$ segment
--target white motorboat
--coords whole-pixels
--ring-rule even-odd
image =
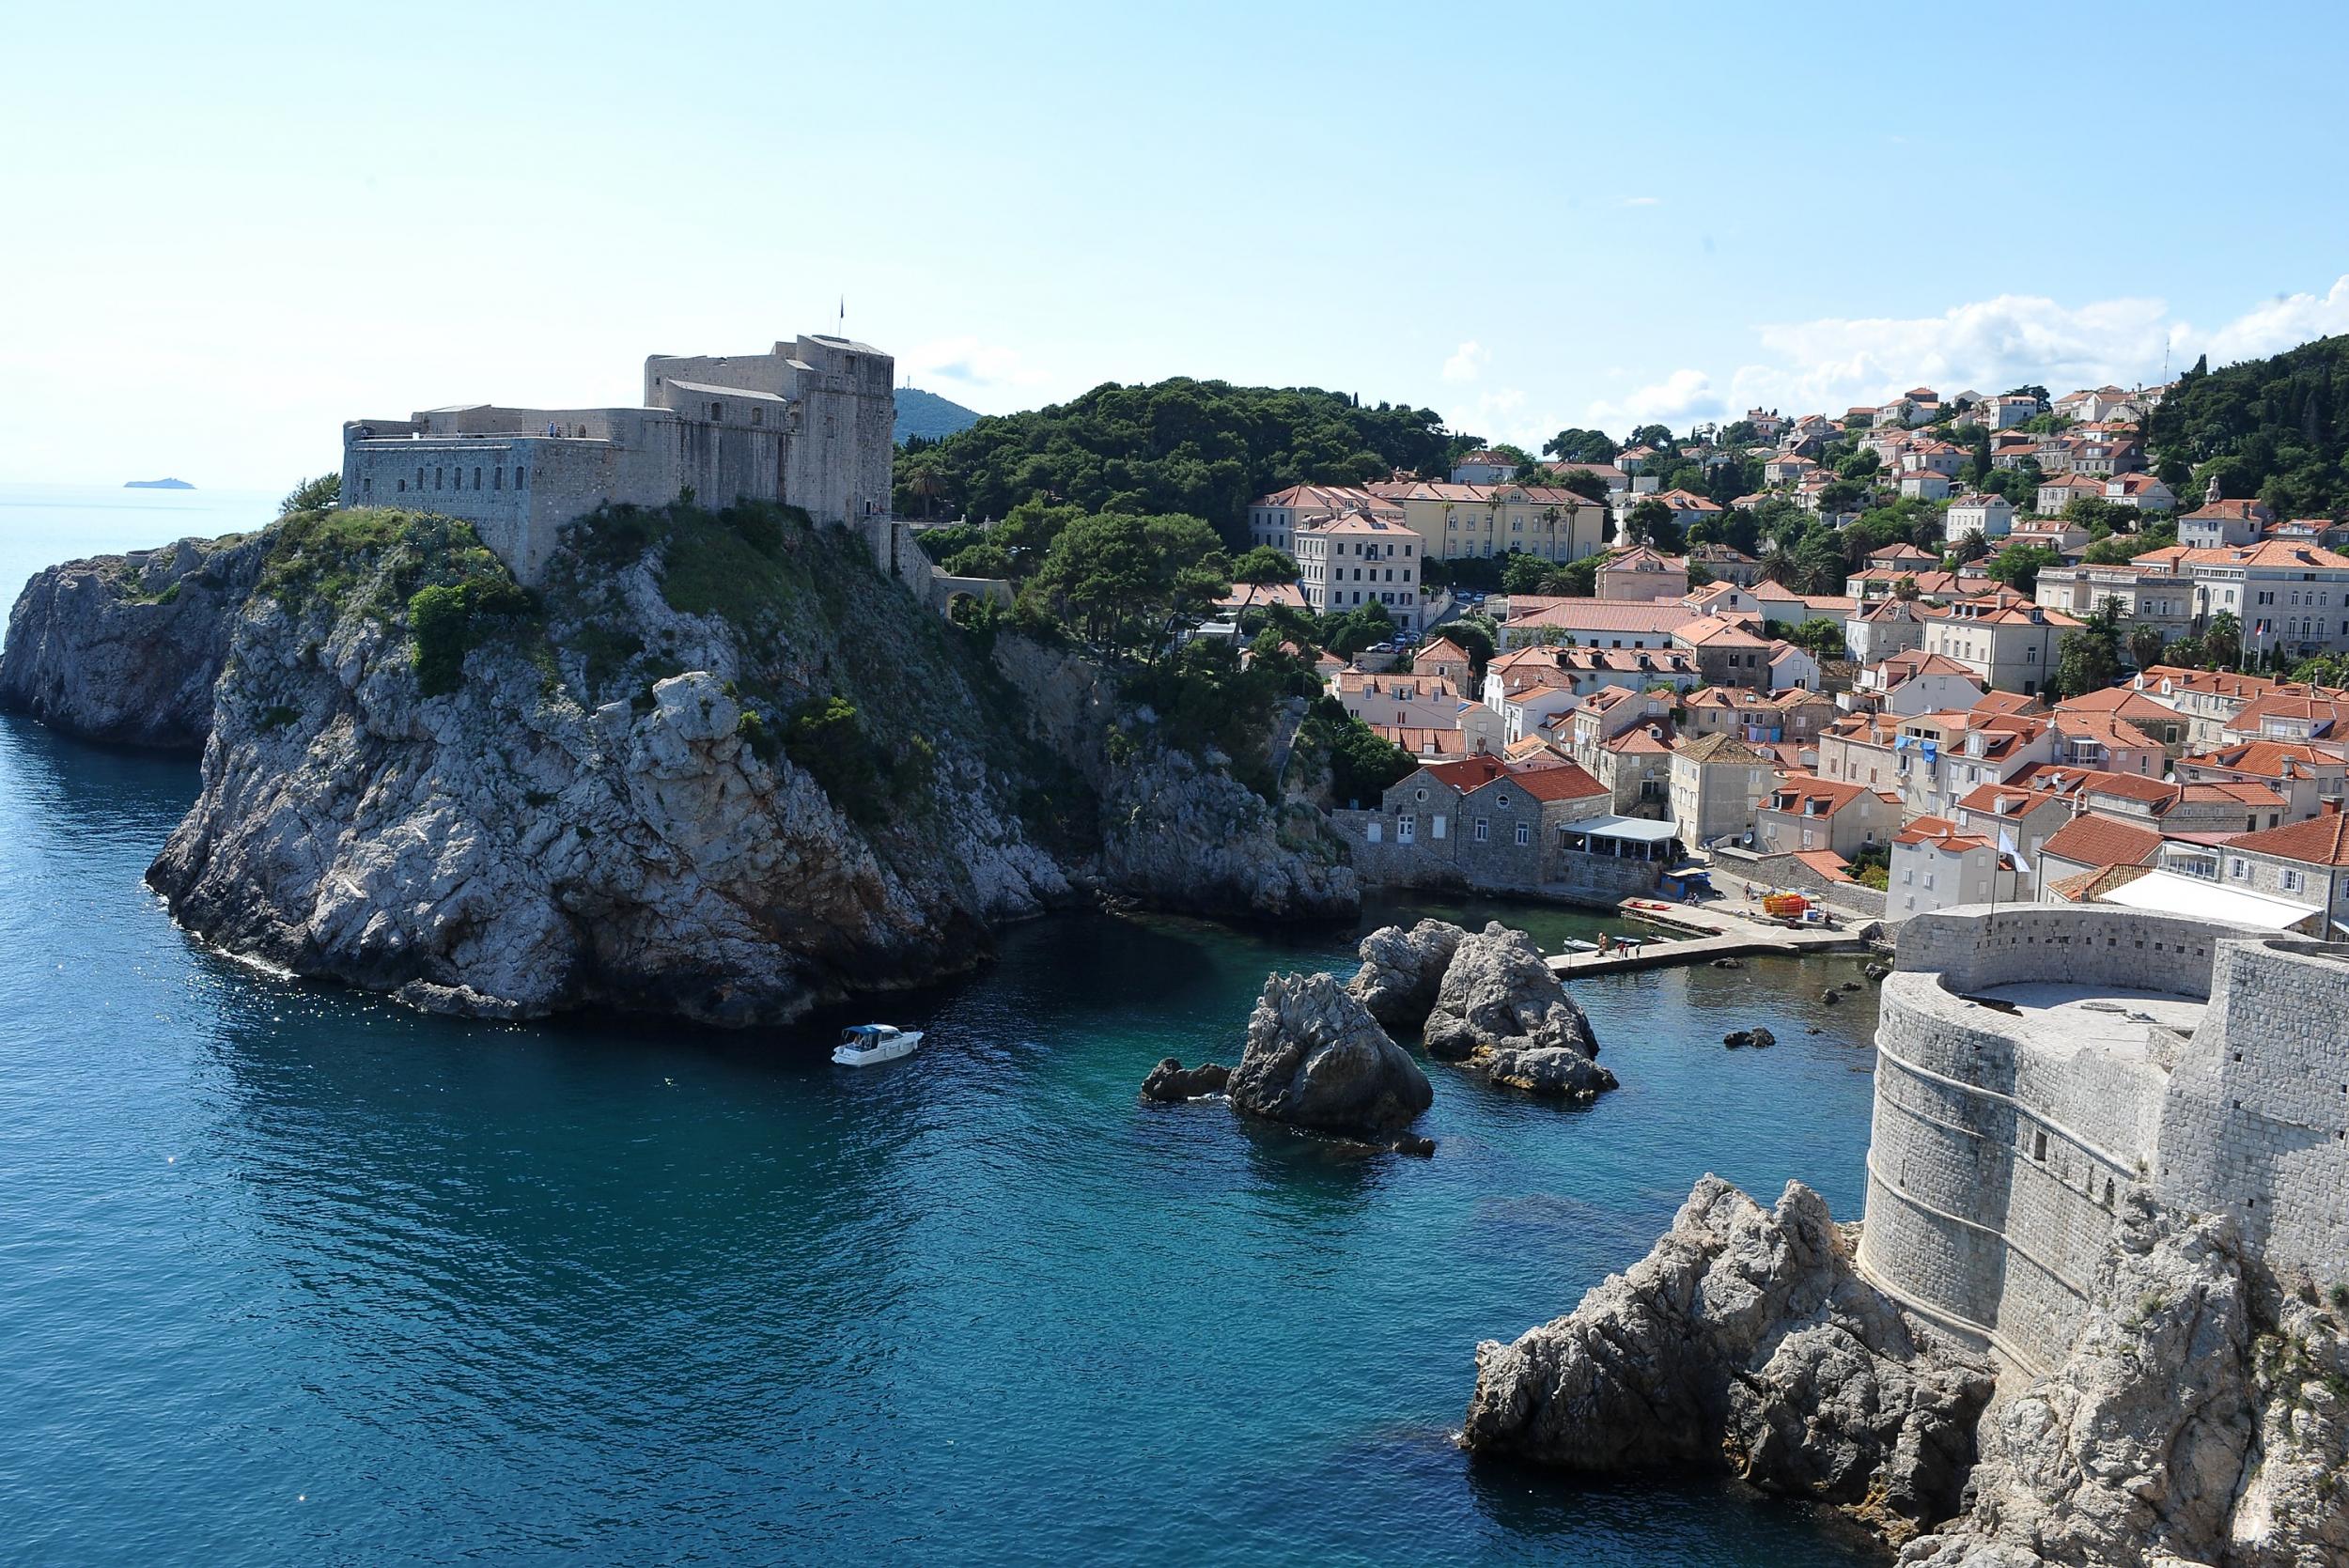
[[[848,1027],[832,1055],[835,1064],[858,1066],[894,1060],[910,1054],[918,1048],[924,1036],[921,1031],[904,1031],[888,1024],[867,1024]]]

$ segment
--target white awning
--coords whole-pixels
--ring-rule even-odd
[[[2099,902],[2151,911],[2203,919],[2263,930],[2281,931],[2295,928],[2323,914],[2318,908],[2157,868],[2099,895]]]

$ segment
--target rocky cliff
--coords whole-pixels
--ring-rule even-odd
[[[539,595],[525,595],[462,523],[377,508],[292,515],[252,542],[158,567],[92,562],[43,575],[17,606],[8,649],[54,722],[85,733],[208,739],[199,799],[149,873],[183,924],[230,950],[436,1009],[512,1017],[596,1005],[665,1012],[724,1025],[785,1020],[830,998],[931,980],[980,960],[997,924],[1097,893],[1210,913],[1332,912],[1352,908],[1351,873],[1308,836],[1283,846],[1279,815],[1212,764],[1167,749],[1106,741],[1126,716],[1104,682],[1080,666],[1059,711],[1040,716],[972,636],[948,627],[873,569],[858,539],[782,509],[680,510],[607,514],[570,531]],[[90,650],[129,668],[168,661],[175,675],[109,702]]]
[[[0,707],[22,711],[70,734],[109,742],[194,752],[211,732],[214,684],[226,660],[236,613],[254,588],[267,548],[260,535],[209,541],[187,539],[152,551],[71,562],[45,569],[27,582],[12,609],[6,646],[0,650]]]
[[[1469,1449],[1589,1470],[1721,1466],[1762,1488],[1839,1505],[1897,1541],[1953,1513],[1973,1451],[1973,1426],[1992,1389],[1991,1369],[1908,1316],[1857,1275],[1850,1242],[1815,1192],[1793,1183],[1770,1211],[1717,1177],[1702,1180],[1647,1259],[1591,1290],[1573,1312],[1507,1343],[1483,1343],[1461,1439]]]
[[[1849,1231],[1833,1226],[1818,1195],[1793,1184],[1772,1212],[1708,1176],[1647,1258],[1589,1292],[1572,1313],[1505,1344],[1482,1344],[1462,1440],[1468,1448],[1582,1469],[1721,1466],[1761,1488],[1838,1504],[1902,1548],[1905,1568],[2342,1568],[2349,1560],[2349,1289],[2279,1283],[2248,1265],[2225,1221],[2162,1211],[2141,1190],[2126,1195],[2116,1242],[2100,1265],[2085,1327],[2061,1367],[1993,1389],[1992,1366],[1906,1313],[1855,1271]]]

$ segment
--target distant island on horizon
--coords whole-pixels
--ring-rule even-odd
[[[126,481],[122,488],[132,489],[192,490],[196,488],[192,483],[174,477],[165,477],[157,479]]]

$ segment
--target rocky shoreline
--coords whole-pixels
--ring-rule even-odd
[[[1818,1194],[1792,1183],[1772,1210],[1707,1175],[1646,1259],[1590,1290],[1572,1312],[1507,1343],[1482,1343],[1460,1441],[1470,1452],[1585,1470],[1722,1469],[1766,1492],[1834,1505],[1871,1529],[1911,1568],[2336,1568],[2349,1560],[2349,1346],[2342,1302],[2261,1277],[2226,1221],[2168,1213],[2141,1189],[2127,1193],[2118,1237],[2100,1266],[2086,1325],[2061,1367],[2029,1379],[1954,1342],[1870,1284],[1854,1263],[1858,1227],[1833,1225]]]
[[[0,680],[0,704],[89,737],[202,752],[200,795],[148,874],[183,926],[224,951],[451,1014],[508,1019],[609,1007],[728,1026],[780,1023],[845,996],[929,983],[984,961],[998,927],[1050,908],[1110,901],[1210,915],[1351,918],[1360,891],[1335,843],[1237,784],[1221,761],[1162,746],[1099,670],[1005,634],[988,654],[876,572],[854,537],[772,511],[718,515],[679,510],[598,520],[568,536],[539,595],[524,595],[462,523],[376,509],[296,513],[252,537],[67,564],[38,574],[14,604]]]

